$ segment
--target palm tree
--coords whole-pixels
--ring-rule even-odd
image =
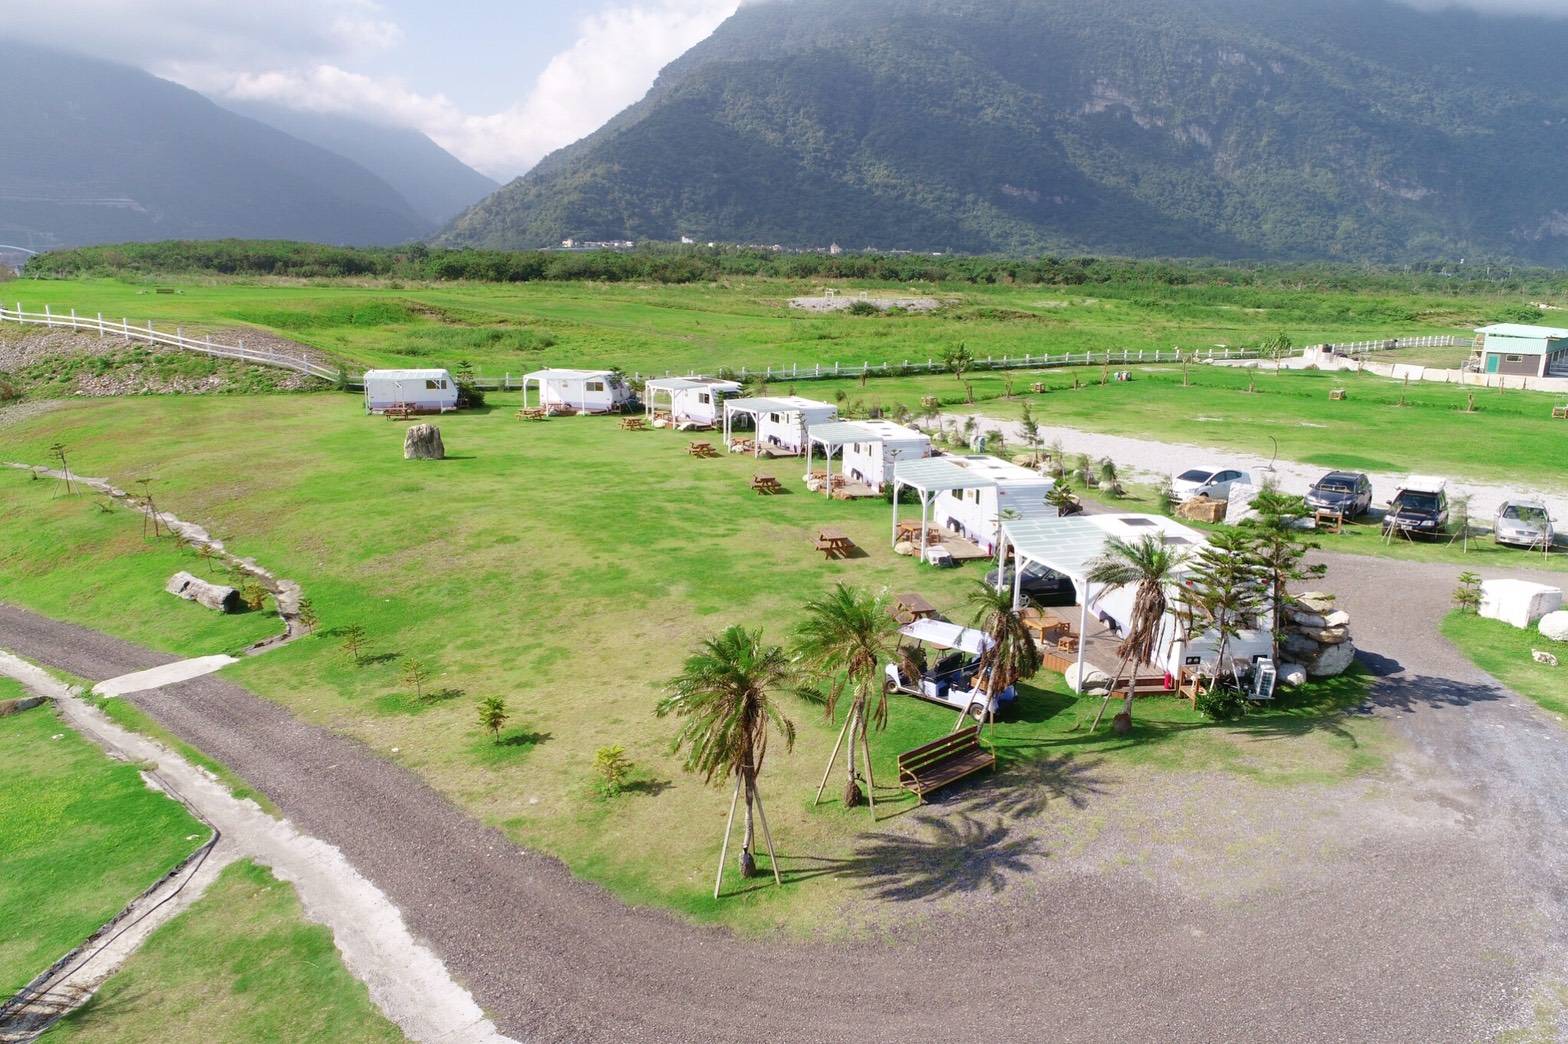
[[[796,737],[793,723],[781,713],[772,696],[789,685],[795,673],[789,657],[780,646],[763,644],[762,633],[733,625],[704,643],[685,662],[681,673],[670,680],[655,712],[660,717],[673,713],[683,720],[671,746],[674,751],[686,750],[685,770],[702,774],[706,783],[720,776],[735,776],[736,789],[726,827],[714,895],[718,896],[736,803],[743,791],[745,798],[744,831],[738,866],[743,877],[756,876],[753,812],[759,813],[769,846],[776,883],[781,881],[757,786],[771,728],[779,731],[789,751]]]
[[[974,611],[972,625],[986,635],[988,642],[977,663],[977,686],[987,697],[987,709],[1002,690],[1036,674],[1043,664],[1039,651],[1013,604],[1012,592],[1004,587],[999,590],[982,580],[975,580],[966,604]],[[962,723],[965,712],[961,712],[955,727]]]
[[[1120,659],[1109,690],[1091,729],[1096,728],[1110,699],[1131,664],[1123,710],[1116,718],[1115,729],[1121,733],[1130,730],[1137,666],[1155,663],[1155,647],[1168,606],[1166,593],[1181,562],[1179,554],[1153,535],[1130,542],[1114,538],[1108,541],[1100,558],[1092,564],[1085,578],[1087,583],[1112,588],[1135,587],[1135,596],[1131,617],[1125,635],[1116,649]]]
[[[875,594],[838,583],[830,594],[806,604],[806,618],[796,630],[795,649],[803,670],[822,684],[815,694],[820,697],[830,722],[842,697],[849,691],[852,704],[817,793],[818,801],[846,736],[849,740],[847,781],[843,797],[845,807],[857,806],[863,797],[856,769],[856,744],[866,756],[868,783],[871,775],[867,730],[870,723],[884,729],[888,710],[887,692],[880,677],[883,663],[904,659],[900,641],[900,626],[890,610],[886,593]]]

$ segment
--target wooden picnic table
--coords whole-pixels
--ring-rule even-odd
[[[830,527],[823,527],[818,533],[815,545],[816,549],[822,551],[827,559],[846,558],[856,546],[852,540],[840,530]]]
[[[915,619],[933,617],[937,615],[937,610],[931,603],[918,593],[907,592],[895,596],[895,605],[903,609]]]
[[[1319,508],[1314,513],[1314,525],[1317,530],[1330,533],[1341,533],[1345,520],[1343,512],[1338,510]]]
[[[784,492],[784,488],[778,479],[771,475],[755,475],[751,481],[751,488],[759,494],[779,494]]]
[[[897,542],[917,543],[921,527],[921,522],[904,520],[898,523],[897,532]],[[941,543],[941,530],[939,526],[926,526],[926,536],[925,545],[930,546]]]
[[[704,458],[716,456],[718,455],[710,443],[706,441],[694,441],[688,444],[687,450],[688,454],[695,457]]]
[[[646,426],[644,418],[639,416],[630,416],[622,418],[620,422],[620,427],[624,430],[645,430]]]
[[[541,407],[536,408],[520,408],[516,413],[516,417],[521,420],[543,420],[547,418],[546,410]]]

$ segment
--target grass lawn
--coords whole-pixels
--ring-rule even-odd
[[[161,1044],[203,1044],[214,1041],[315,1041],[369,1042],[400,1041],[406,1038],[372,1004],[366,987],[345,970],[327,928],[307,921],[293,888],[253,862],[239,861],[227,867],[200,901],[155,932],[85,1006],[56,1024],[42,1040]]]
[[[1111,348],[1207,348],[1215,344],[1247,345],[1283,330],[1298,344],[1424,333],[1466,333],[1500,308],[1522,305],[1517,296],[1451,298],[1435,294],[1134,285],[1083,287],[994,286],[918,286],[842,282],[840,288],[932,293],[946,304],[937,314],[893,316],[815,315],[788,309],[790,297],[819,292],[820,282],[739,278],[718,284],[670,285],[571,283],[492,285],[456,283],[420,284],[161,277],[154,281],[21,279],[6,285],[5,298],[39,312],[47,303],[59,314],[78,313],[197,330],[250,325],[271,330],[363,365],[414,364],[452,365],[467,358],[484,374],[520,373],[543,366],[614,365],[645,374],[703,369],[925,360],[962,341],[980,358]],[[152,294],[154,284],[178,289],[174,294]]]
[[[137,767],[110,759],[59,719],[48,704],[0,719],[0,823],[4,823],[4,844],[0,846],[0,988],[0,995],[9,996],[78,944],[203,842],[210,832],[176,802],[144,785]]]
[[[1443,634],[1479,666],[1517,692],[1530,698],[1561,719],[1568,716],[1568,667],[1553,667],[1535,662],[1530,654],[1535,648],[1553,653],[1562,661],[1568,662],[1568,645],[1548,641],[1535,628],[1519,629],[1506,623],[1455,610],[1448,615],[1443,624]]]
[[[55,438],[70,444],[81,469],[118,478],[157,467],[168,509],[209,526],[237,551],[303,583],[323,622],[317,635],[226,669],[225,675],[414,769],[463,807],[626,897],[752,930],[824,928],[861,887],[854,874],[809,876],[825,860],[845,858],[872,827],[866,811],[810,802],[837,730],[813,708],[789,704],[801,732],[793,755],[774,745],[763,778],[772,825],[799,885],[715,903],[708,898],[726,795],[682,774],[668,749],[674,725],[651,716],[659,688],[698,638],[740,622],[785,642],[804,602],[838,582],[921,592],[955,616],[981,567],[936,571],[891,554],[887,504],[830,502],[803,492],[795,462],[688,458],[683,434],[621,431],[613,419],[577,418],[520,425],[504,400],[494,410],[440,419],[450,459],[436,463],[401,460],[401,425],[362,416],[353,400],[323,396],[170,400],[147,398],[68,406],[10,429],[19,456],[40,455]],[[1040,777],[1102,760],[1195,770],[1226,769],[1265,781],[1322,781],[1362,771],[1376,758],[1376,729],[1338,711],[1361,700],[1363,679],[1347,677],[1237,726],[1216,726],[1167,698],[1139,703],[1139,735],[1131,741],[1083,732],[1096,704],[1061,691],[1057,676],[1042,676],[995,734],[1009,772],[998,780],[1000,791],[1048,785]],[[40,564],[16,600],[48,602],[60,615],[155,644],[193,646],[206,620],[175,615],[154,626],[121,608],[165,575],[164,549],[132,539],[111,563],[115,581],[89,584],[81,599],[58,598],[99,568],[58,555]],[[898,697],[888,732],[873,737],[878,778],[892,781],[895,754],[946,732],[951,711]],[[596,748],[620,743],[640,770],[640,786],[612,801],[596,795],[592,766]],[[58,511],[48,493],[23,475],[0,472],[0,493],[24,513]],[[867,552],[864,557],[825,563],[810,546],[817,525],[837,524]],[[490,694],[504,697],[513,716],[497,745],[479,731],[475,704]],[[60,512],[56,539],[73,545],[104,522],[85,509]],[[359,667],[342,651],[336,630],[353,623],[368,630],[371,656]],[[400,681],[400,660],[422,659],[436,674],[420,700]],[[747,488],[757,470],[775,473],[792,492],[763,499]],[[0,563],[26,561],[14,532],[0,529]],[[118,522],[135,536],[139,520],[123,512]]]

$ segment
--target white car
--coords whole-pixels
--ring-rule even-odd
[[[1173,479],[1171,485],[1171,497],[1178,502],[1196,498],[1202,498],[1219,500],[1228,499],[1232,485],[1237,483],[1252,484],[1251,475],[1246,471],[1231,469],[1195,468],[1183,472]]]

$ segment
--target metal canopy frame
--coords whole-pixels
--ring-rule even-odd
[[[796,415],[800,423],[802,442],[810,449],[804,413],[815,406],[836,411],[832,403],[822,403],[811,400],[796,401],[765,397],[725,399],[724,404],[723,436],[726,448],[730,445],[732,434],[732,419],[735,414],[745,414],[751,417],[754,429],[759,427],[758,418],[762,413],[776,412]],[[760,440],[753,439],[753,457],[760,457]]]
[[[933,497],[940,492],[973,488],[989,488],[998,485],[994,480],[970,470],[945,458],[932,457],[894,463],[891,540],[896,547],[899,515],[899,496],[902,488],[907,487],[917,490],[921,504],[921,538],[919,542],[919,555],[924,560],[926,553],[925,535],[929,528],[929,509]]]

